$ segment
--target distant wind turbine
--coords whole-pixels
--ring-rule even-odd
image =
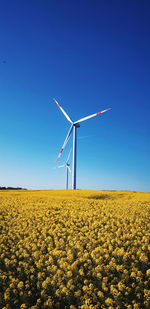
[[[68,189],[68,181],[69,171],[71,174],[71,171],[69,161],[72,148],[69,153],[65,164],[55,167],[58,168],[66,168],[66,189]]]
[[[54,97],[54,101],[62,112],[66,118],[71,124],[70,128],[66,137],[63,145],[60,151],[56,160],[58,160],[59,159],[67,144],[71,135],[71,134],[73,130],[73,148],[72,167],[72,189],[76,189],[76,158],[77,136],[77,128],[81,127],[80,126],[79,123],[80,123],[91,118],[101,114],[111,109],[112,108],[109,108],[91,115],[80,119],[74,122],[68,115],[64,110],[60,104],[59,104],[55,98]]]

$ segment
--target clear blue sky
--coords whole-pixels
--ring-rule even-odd
[[[119,1],[103,0],[99,1],[31,0],[22,1],[16,0],[0,0],[0,186],[19,186],[37,189],[65,188],[65,169],[53,169],[56,164],[55,160],[69,128],[69,124],[52,100],[54,96],[74,120],[75,120],[109,107],[113,107],[111,111],[84,122],[78,131],[77,172],[77,187],[83,189],[106,189],[150,191],[150,43],[150,1],[128,0]],[[71,140],[59,163],[64,164],[71,145]]]

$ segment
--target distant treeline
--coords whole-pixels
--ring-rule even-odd
[[[19,187],[14,188],[16,187],[1,187],[0,185],[0,190],[27,190],[27,189]]]

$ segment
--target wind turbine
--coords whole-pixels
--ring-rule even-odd
[[[66,189],[68,189],[68,181],[69,171],[71,174],[71,171],[69,161],[72,148],[69,153],[65,164],[55,167],[58,168],[62,168],[66,167]]]
[[[66,118],[71,124],[70,128],[66,137],[63,145],[60,151],[56,160],[58,160],[59,159],[67,144],[71,135],[71,134],[73,130],[73,145],[72,150],[73,148],[72,166],[72,189],[76,189],[76,157],[77,151],[76,153],[77,143],[77,128],[81,127],[80,126],[79,123],[80,123],[91,118],[101,114],[105,112],[106,112],[112,108],[109,108],[86,117],[80,119],[74,122],[68,115],[62,107],[57,101],[54,97],[54,101],[62,112]]]

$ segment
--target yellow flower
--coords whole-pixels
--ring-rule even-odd
[[[146,274],[149,278],[150,274],[150,270],[149,268],[146,272]]]
[[[126,287],[121,281],[120,283],[119,281],[118,286],[119,291],[123,291],[127,288]]]
[[[105,301],[106,305],[109,305],[110,306],[114,304],[114,302],[112,298],[107,298]]]
[[[104,293],[102,291],[98,291],[97,293],[98,297],[103,298],[104,298]]]
[[[21,281],[20,281],[17,286],[20,290],[21,289],[24,287],[24,283]]]
[[[27,305],[26,304],[22,304],[20,307],[20,309],[27,309]]]
[[[80,297],[81,294],[81,290],[77,290],[74,294],[76,297]]]
[[[73,276],[72,271],[68,271],[67,273],[67,277],[70,278]]]

